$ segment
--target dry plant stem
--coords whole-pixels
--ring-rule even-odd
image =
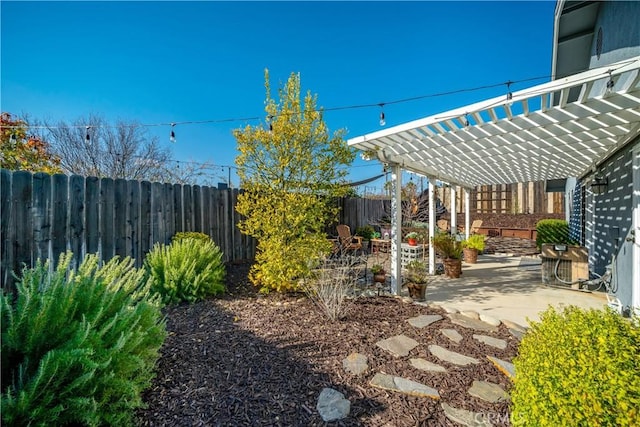
[[[302,286],[305,293],[322,312],[332,321],[338,320],[344,317],[348,309],[349,298],[354,292],[358,279],[361,275],[366,265],[366,259],[360,256],[342,254],[336,258],[329,258],[321,260],[318,268],[312,270],[310,275],[304,282]]]

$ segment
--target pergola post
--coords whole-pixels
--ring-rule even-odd
[[[429,177],[428,185],[429,213],[429,220],[428,224],[429,228],[428,260],[429,266],[429,274],[434,276],[435,272],[435,253],[433,245],[432,238],[435,234],[435,225],[436,221],[435,206],[435,199],[436,181],[434,177]]]
[[[450,224],[451,234],[457,233],[457,220],[456,197],[456,188],[453,184],[450,187],[450,195],[451,199],[450,204],[451,205],[450,210],[450,217],[451,219]]]
[[[465,217],[465,239],[468,239],[470,234],[470,191],[469,189],[465,187],[463,191],[464,191],[464,195]]]
[[[401,180],[402,170],[400,164],[393,164],[391,167],[392,171],[391,178],[393,192],[391,200],[391,255],[390,265],[391,281],[391,287],[393,295],[400,295],[401,285],[401,256],[400,258],[402,237],[401,230],[402,213],[401,204]]]

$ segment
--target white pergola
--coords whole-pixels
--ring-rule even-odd
[[[402,169],[429,177],[429,218],[435,218],[433,190],[437,179],[454,187],[462,187],[465,193],[465,231],[469,231],[469,190],[479,185],[506,184],[586,176],[610,153],[636,136],[640,130],[640,56],[559,79],[516,92],[509,96],[505,95],[350,139],[348,144],[391,166],[394,189],[392,200],[392,250],[391,263],[392,289],[398,295],[400,291],[400,258],[397,253],[401,243],[401,213],[399,207]],[[434,248],[429,246],[429,269],[432,274],[435,269]],[[429,221],[429,234],[434,235],[435,221]],[[454,214],[451,226],[455,230]],[[452,194],[452,204],[456,197]]]

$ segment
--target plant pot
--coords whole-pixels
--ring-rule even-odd
[[[480,252],[476,249],[472,248],[464,248],[463,250],[464,256],[464,260],[466,263],[473,264],[477,263],[478,253]]]
[[[456,259],[448,258],[443,260],[444,268],[445,272],[445,276],[451,278],[459,278],[462,273],[462,259]]]
[[[412,246],[417,246],[417,239],[409,238],[407,240],[409,245]]]
[[[383,285],[386,281],[386,275],[384,271],[381,272],[373,275],[373,279],[374,283],[383,283]]]
[[[427,283],[408,283],[407,286],[408,291],[411,298],[418,301],[424,301],[426,298],[426,293]]]

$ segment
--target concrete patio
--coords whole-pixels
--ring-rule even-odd
[[[550,306],[558,307],[573,305],[583,308],[604,308],[607,304],[606,296],[599,292],[591,293],[549,286],[542,283],[540,260],[538,256],[511,256],[497,254],[493,255],[479,255],[477,264],[468,264],[463,262],[463,275],[457,279],[447,278],[443,275],[437,275],[429,282],[426,293],[426,302],[461,311],[474,311],[499,319],[506,319],[528,327],[528,320],[539,321],[539,314]],[[388,259],[382,260],[374,255],[372,262],[384,262],[388,268]],[[407,290],[403,287],[402,296],[408,296]]]

